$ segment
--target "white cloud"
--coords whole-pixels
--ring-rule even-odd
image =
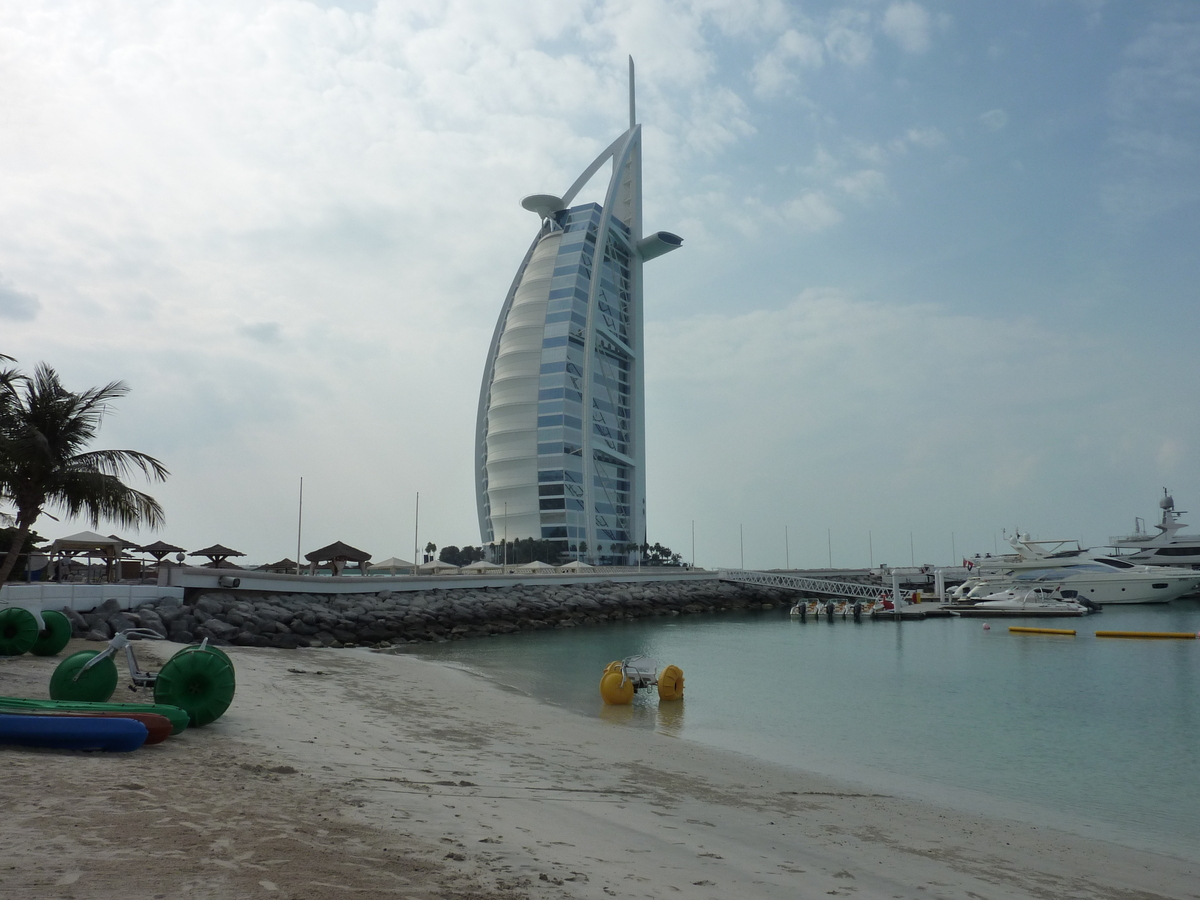
[[[1124,228],[1133,228],[1200,199],[1200,179],[1195,175],[1200,164],[1200,135],[1195,126],[1200,108],[1200,22],[1153,22],[1122,52],[1122,64],[1111,78],[1108,91],[1109,126],[1107,176],[1101,190],[1101,200],[1112,221]]]
[[[863,169],[837,179],[837,186],[853,199],[861,203],[866,203],[887,192],[887,180],[882,172],[872,169]]]
[[[16,289],[11,283],[0,277],[0,318],[21,321],[29,321],[36,317],[41,308],[41,304],[36,296]]]
[[[885,11],[881,29],[906,52],[916,54],[923,54],[929,49],[931,42],[931,18],[926,9],[912,0],[903,0],[903,2],[893,2]]]
[[[978,119],[985,128],[993,132],[1001,130],[1008,124],[1009,118],[1007,113],[1001,109],[993,109],[979,115]]]
[[[810,70],[820,69],[824,62],[824,51],[822,42],[810,34],[789,29],[781,35],[772,49],[758,61],[752,72],[755,91],[759,96],[771,96],[779,93],[798,79],[793,67]]]
[[[869,61],[873,51],[873,41],[870,34],[870,19],[866,12],[847,9],[838,9],[830,16],[826,28],[824,40],[825,47],[830,57],[850,67],[860,67]]]
[[[781,212],[785,220],[809,232],[817,232],[825,230],[839,223],[842,219],[842,215],[823,191],[808,191],[784,203]]]
[[[944,144],[946,140],[942,132],[935,127],[923,127],[919,128],[910,128],[904,136],[908,143],[928,149],[936,148]]]

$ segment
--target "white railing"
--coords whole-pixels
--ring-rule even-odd
[[[0,607],[15,606],[32,609],[60,609],[66,606],[78,611],[94,610],[107,600],[116,599],[123,609],[133,609],[140,605],[168,596],[182,600],[184,593],[182,588],[139,584],[90,584],[45,582],[41,583],[9,583],[0,588]]]
[[[893,575],[893,586],[846,582],[767,572],[735,569],[718,569],[718,580],[729,582],[780,588],[789,590],[852,598],[894,601],[897,594],[902,594]]]

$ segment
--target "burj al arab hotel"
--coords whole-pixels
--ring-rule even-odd
[[[666,231],[642,235],[641,128],[635,119],[633,61],[629,60],[629,127],[585,169],[563,195],[538,194],[524,198],[522,206],[539,217],[538,229],[504,300],[487,356],[479,402],[476,435],[476,486],[482,543],[532,538],[559,543],[565,557],[579,556],[594,563],[626,563],[631,547],[646,541],[646,494],[642,263],[680,247],[682,239]],[[611,172],[603,204],[570,205],[580,190],[611,161]]]

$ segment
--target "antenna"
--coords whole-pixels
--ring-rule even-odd
[[[630,54],[629,59],[629,126],[632,130],[636,123],[635,104],[635,71],[633,57]]]

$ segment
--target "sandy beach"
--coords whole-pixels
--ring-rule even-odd
[[[874,793],[650,731],[568,713],[454,668],[405,656],[355,651],[230,648],[239,683],[233,707],[217,722],[131,754],[87,754],[2,748],[6,801],[0,824],[0,896],[50,898],[192,898],[392,896],[402,898],[824,898],[1110,898],[1116,900],[1200,897],[1200,868],[1195,863],[1029,825],[963,814],[905,798]],[[50,674],[60,658],[0,659],[0,694],[45,697]],[[167,658],[179,645],[139,643],[142,661]],[[99,646],[75,640],[65,653]]]

